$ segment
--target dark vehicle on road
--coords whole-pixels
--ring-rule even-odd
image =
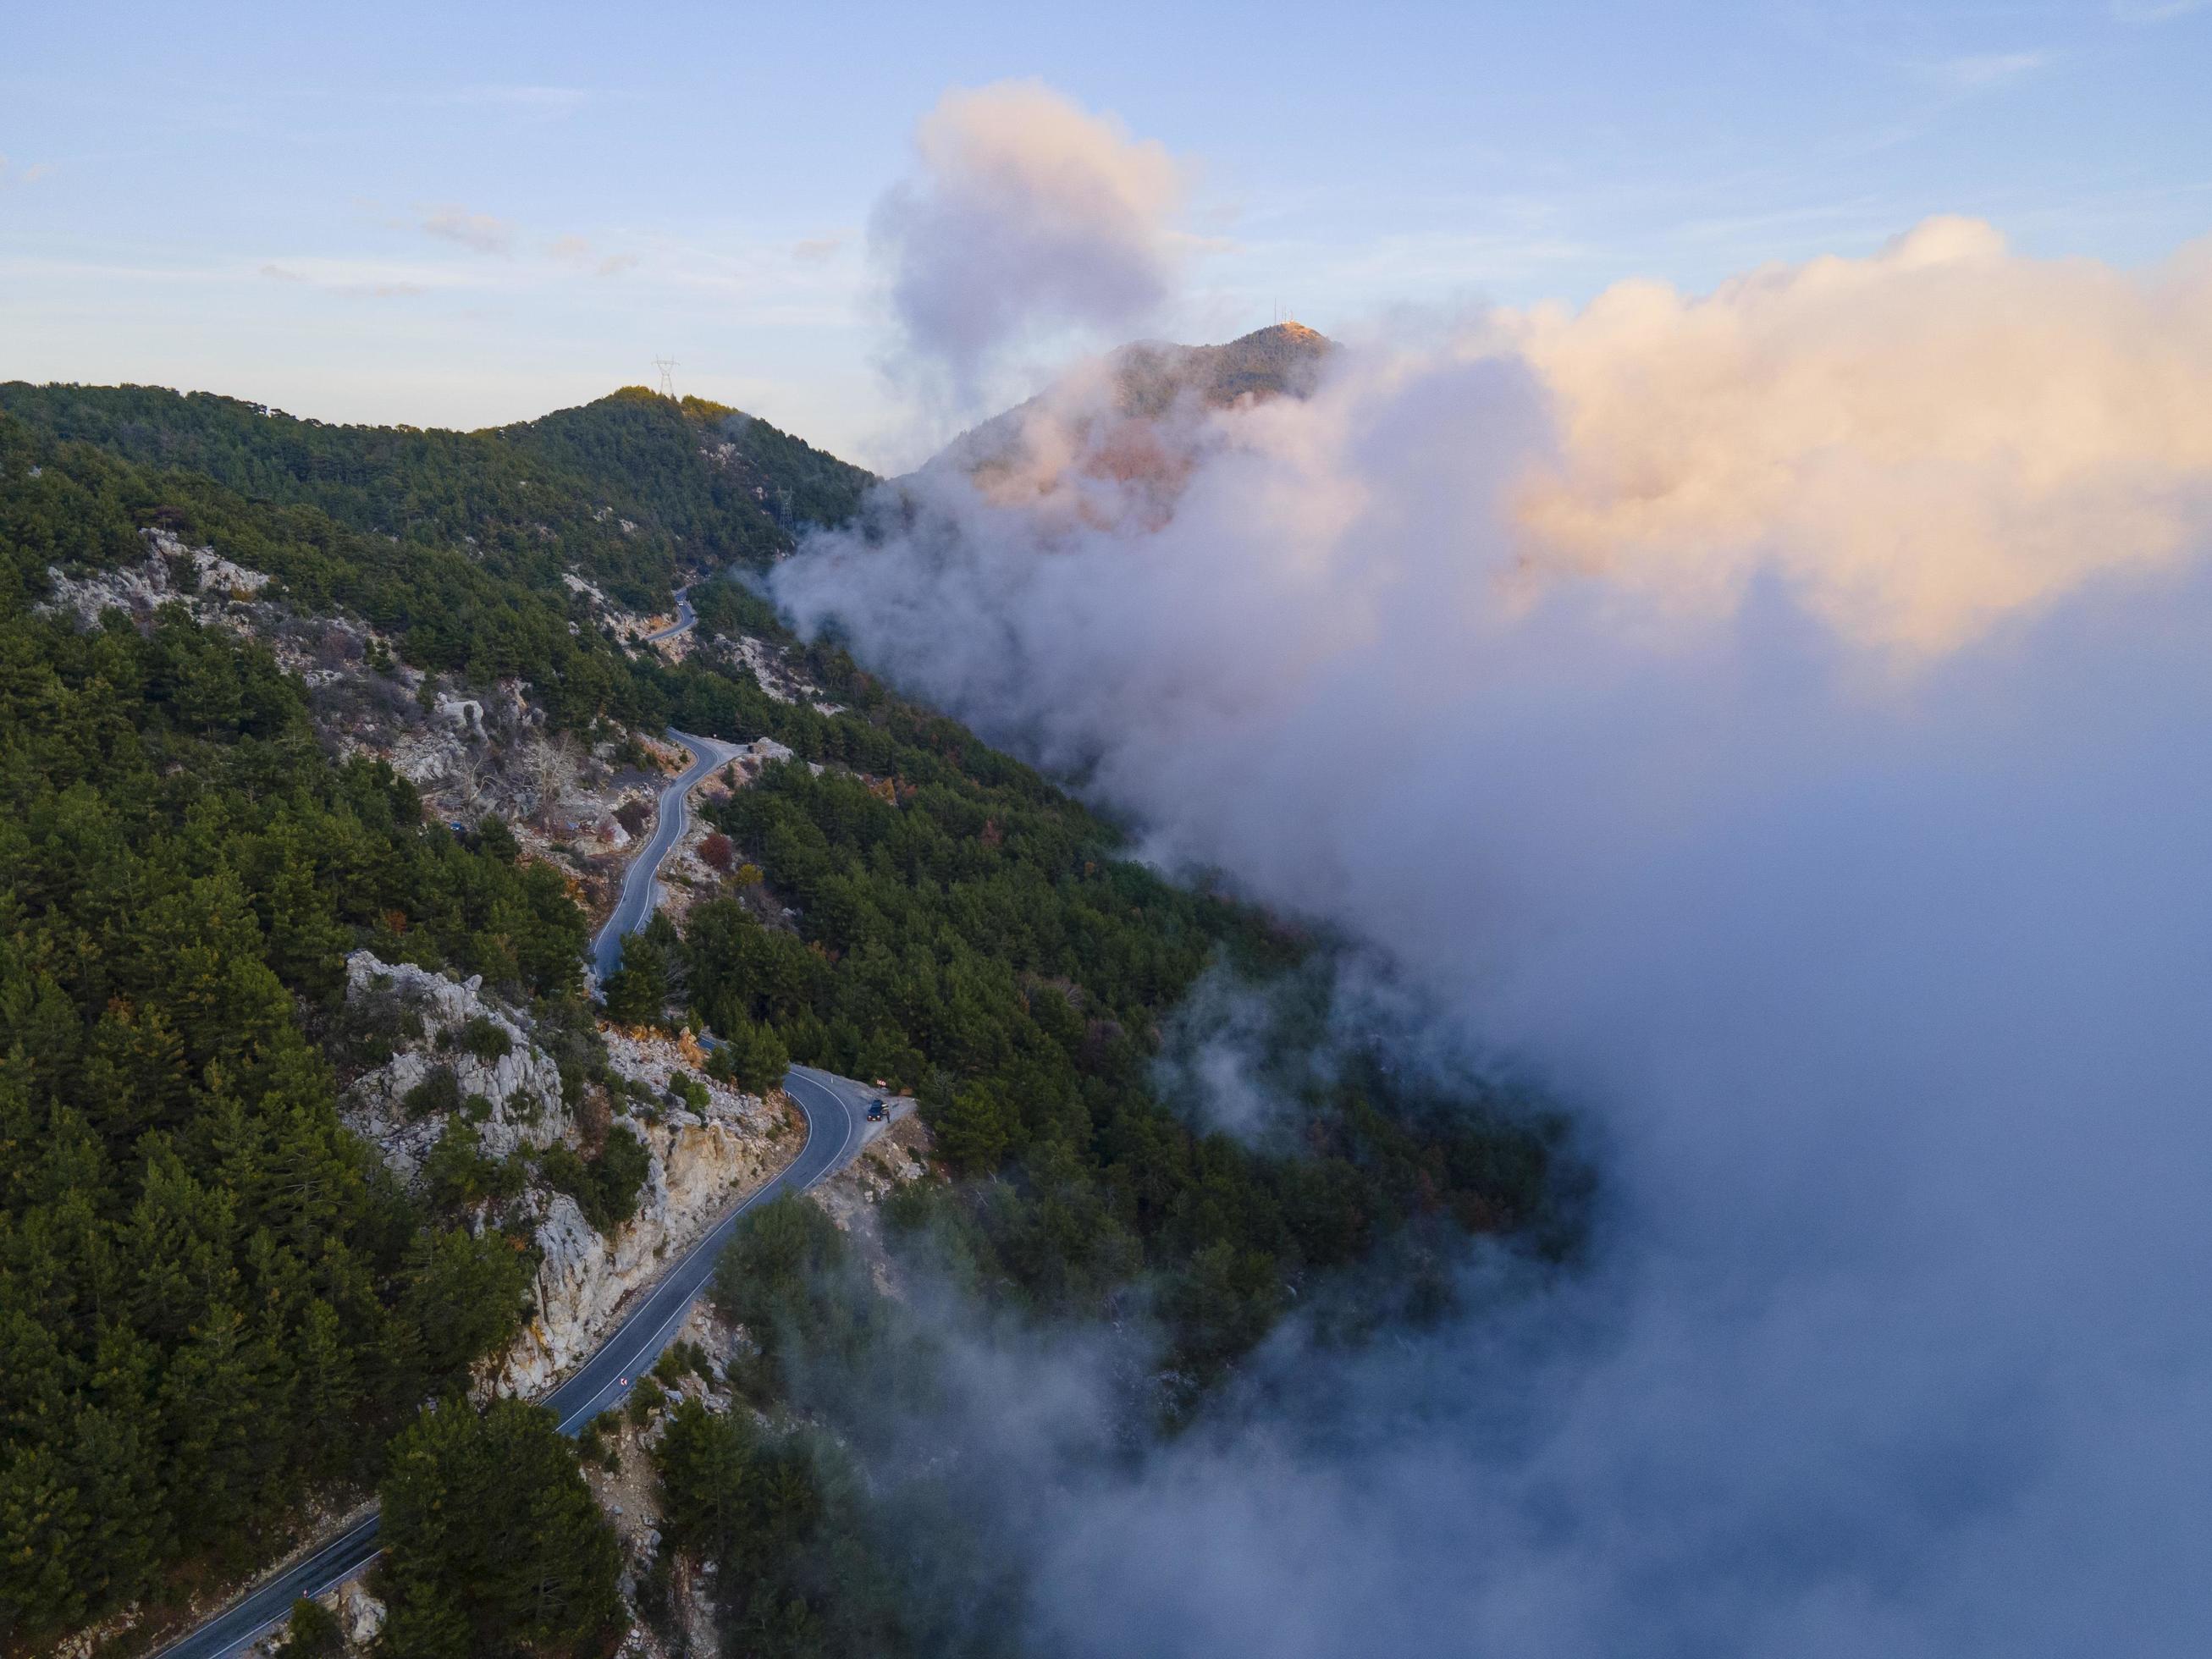
[[[879,1100],[870,1103],[866,1115],[867,1119],[872,1121],[880,1121],[885,1120],[888,1115],[886,1103]]]

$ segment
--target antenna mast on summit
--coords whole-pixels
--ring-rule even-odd
[[[654,361],[659,373],[659,390],[661,395],[673,401],[677,398],[672,374],[673,368],[678,366],[675,360],[657,357]]]

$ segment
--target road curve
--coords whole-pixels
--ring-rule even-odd
[[[861,1084],[809,1067],[794,1066],[786,1076],[785,1089],[806,1118],[807,1139],[797,1159],[733,1208],[671,1269],[582,1367],[539,1401],[557,1413],[562,1431],[574,1436],[590,1419],[618,1401],[673,1339],[744,1213],[783,1192],[805,1190],[844,1165],[870,1135],[864,1113],[872,1095]],[[155,1659],[225,1659],[286,1620],[295,1600],[324,1593],[360,1573],[380,1551],[377,1516],[373,1513],[320,1548],[280,1572],[157,1655]]]
[[[668,1271],[587,1361],[540,1401],[557,1413],[562,1431],[571,1435],[618,1400],[671,1341],[745,1212],[785,1191],[804,1191],[843,1166],[871,1136],[865,1114],[873,1092],[857,1082],[810,1067],[793,1066],[783,1081],[787,1092],[806,1121],[806,1139],[797,1158],[769,1182],[733,1207]],[[372,1513],[159,1652],[154,1659],[227,1659],[284,1620],[296,1599],[320,1595],[360,1573],[379,1552],[378,1516]],[[724,758],[726,744],[672,732],[694,755],[694,764],[662,793],[659,824],[625,880],[622,901],[594,945],[593,960],[602,977],[619,964],[621,937],[649,916],[657,869],[687,824],[689,789]]]
[[[692,787],[735,754],[735,746],[714,739],[672,731],[667,734],[693,757],[691,763],[661,791],[653,833],[627,872],[616,908],[593,942],[592,956],[592,969],[601,984],[620,966],[623,936],[641,927],[655,908],[659,870],[690,823],[689,796]]]
[[[689,586],[675,590],[678,620],[668,627],[641,637],[641,643],[652,644],[682,635],[693,628],[696,623],[696,614],[687,597]]]

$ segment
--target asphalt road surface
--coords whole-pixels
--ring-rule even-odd
[[[696,614],[687,597],[687,587],[676,590],[678,620],[670,626],[643,637],[641,642],[649,644],[681,635],[693,628],[696,622]]]
[[[667,1273],[582,1366],[540,1401],[558,1413],[562,1431],[571,1434],[621,1398],[672,1340],[744,1212],[782,1192],[805,1190],[844,1165],[877,1131],[864,1116],[874,1093],[857,1082],[809,1067],[793,1066],[784,1079],[787,1091],[806,1121],[807,1138],[798,1157],[782,1172],[734,1207]],[[218,1659],[235,1654],[287,1618],[295,1600],[322,1594],[359,1573],[380,1551],[377,1517],[372,1514],[158,1653],[155,1659]],[[728,755],[727,744],[672,732],[694,756],[694,763],[663,792],[656,832],[630,868],[617,908],[594,945],[593,962],[602,979],[619,965],[621,939],[650,915],[658,868],[688,823],[689,789]]]
[[[735,755],[735,746],[713,739],[671,731],[668,735],[693,756],[692,763],[661,792],[653,835],[627,871],[617,907],[594,941],[592,956],[593,969],[601,983],[620,967],[623,936],[642,927],[656,908],[659,868],[690,823],[689,793],[701,780]]]

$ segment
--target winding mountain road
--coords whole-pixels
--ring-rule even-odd
[[[843,1166],[873,1133],[864,1115],[873,1093],[860,1083],[809,1067],[793,1066],[784,1079],[785,1090],[806,1121],[806,1140],[791,1164],[730,1210],[667,1272],[586,1362],[540,1401],[557,1413],[562,1432],[573,1435],[598,1413],[618,1401],[671,1342],[745,1212],[783,1192],[805,1190]],[[155,1659],[227,1659],[287,1619],[295,1600],[325,1593],[360,1573],[380,1551],[378,1516],[374,1512],[306,1557],[276,1573],[224,1610],[158,1652]],[[649,917],[658,869],[688,824],[689,789],[725,757],[726,744],[672,732],[694,757],[694,764],[662,792],[659,823],[625,880],[622,900],[593,946],[593,961],[602,978],[619,964],[621,939]]]
[[[672,731],[667,734],[693,757],[690,765],[661,790],[653,834],[626,873],[616,908],[592,944],[592,969],[601,983],[620,967],[623,937],[642,927],[657,906],[659,873],[670,852],[690,826],[690,793],[702,780],[736,755],[736,746],[710,738]]]
[[[687,596],[689,590],[687,586],[675,590],[678,620],[670,626],[642,637],[641,643],[652,644],[689,632],[696,624],[697,618]]]

